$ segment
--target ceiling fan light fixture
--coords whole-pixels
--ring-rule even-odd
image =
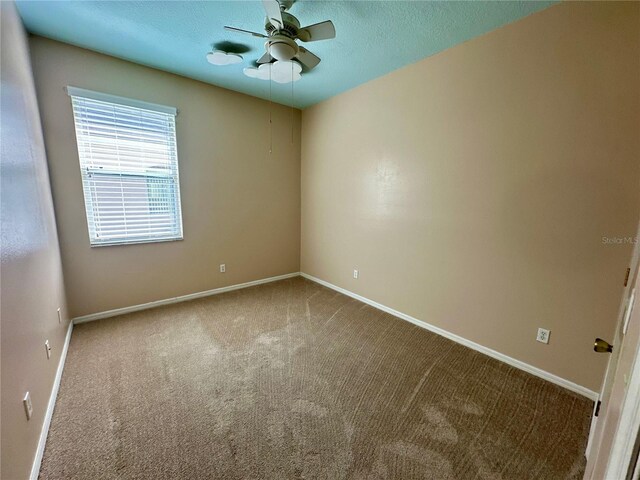
[[[301,75],[302,67],[298,62],[294,61],[275,61],[277,62],[261,64],[258,68],[248,67],[243,69],[243,73],[248,77],[267,81],[271,80],[277,83],[283,84],[295,82],[301,79]]]
[[[270,38],[266,45],[267,52],[274,58],[281,61],[288,61],[298,54],[299,49],[295,41],[287,37],[281,36],[275,36]]]

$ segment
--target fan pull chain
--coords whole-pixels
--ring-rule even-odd
[[[271,76],[272,72],[271,65],[269,65],[269,134],[270,138],[269,151],[270,156],[272,153],[273,142],[272,123],[272,81]]]
[[[291,61],[291,142],[293,145],[294,141],[294,95],[293,66],[293,61]]]

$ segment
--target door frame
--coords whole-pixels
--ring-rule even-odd
[[[594,411],[586,450],[587,464],[584,479],[596,480],[594,474],[607,475],[601,478],[621,480],[626,479],[638,430],[628,421],[634,419],[637,412],[640,421],[640,340],[633,344],[631,368],[627,370],[630,379],[624,378],[625,387],[622,399],[620,401],[619,386],[621,381],[619,367],[625,343],[631,340],[626,334],[630,322],[640,322],[640,318],[631,318],[640,315],[640,302],[636,301],[636,293],[640,296],[640,277],[638,273],[640,268],[640,223],[637,230],[625,285],[623,290],[613,338],[614,349],[607,366],[598,401],[594,406]],[[617,391],[615,401],[611,403],[613,390]],[[633,307],[635,303],[639,303],[634,312]],[[623,413],[626,424],[622,425]],[[601,407],[597,417],[599,402]],[[624,358],[628,359],[628,351]],[[603,444],[606,435],[607,441]],[[625,472],[620,476],[620,471]],[[634,325],[635,330],[639,327]]]
[[[623,401],[621,413],[614,438],[605,476],[608,479],[626,479],[635,467],[635,461],[632,466],[633,453],[640,430],[640,344],[635,353],[632,371],[627,386],[627,390]],[[636,297],[632,293],[632,298],[625,317],[625,323],[629,322],[633,311]],[[622,328],[626,330],[626,325]]]

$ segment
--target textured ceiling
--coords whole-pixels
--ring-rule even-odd
[[[262,98],[269,98],[269,82],[246,77],[241,70],[250,65],[264,52],[263,40],[225,31],[222,26],[230,25],[263,33],[264,11],[260,1],[23,1],[16,3],[28,31],[36,34]],[[338,34],[335,39],[304,44],[307,48],[322,58],[322,62],[293,85],[293,103],[291,85],[272,84],[273,101],[302,108],[312,105],[358,85],[547,7],[555,2],[533,1],[437,1],[340,1],[300,0],[289,10],[304,26],[331,18]],[[206,54],[214,47],[240,50],[246,61],[236,65],[214,66],[206,62]]]

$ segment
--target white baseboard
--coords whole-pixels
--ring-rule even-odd
[[[299,272],[292,273],[266,278],[248,282],[185,295],[146,303],[87,315],[74,318],[72,323],[76,324],[88,322],[120,315],[148,309],[164,305],[172,304],[214,295],[240,289],[299,276]]]
[[[477,351],[524,371],[586,397],[593,401],[597,401],[599,397],[598,393],[568,380],[486,347],[443,329],[403,313],[325,281],[301,272],[301,276],[329,288],[358,300],[416,325],[437,334]]]
[[[37,480],[39,473],[44,452],[46,442],[53,413],[61,380],[74,324],[70,321],[67,331],[52,389],[47,407],[35,457],[30,474],[30,480]]]
[[[262,284],[299,276],[303,277],[358,300],[416,325],[437,334],[524,371],[586,397],[593,401],[597,401],[599,397],[598,393],[568,380],[533,366],[440,328],[342,288],[308,274],[300,272],[295,272],[277,276],[186,295],[97,313],[74,318],[72,323],[77,324],[97,320],[156,307],[195,299]]]
[[[598,393],[568,380],[486,347],[386,306],[362,296],[305,273],[299,272],[287,274],[244,283],[138,305],[97,313],[75,318],[69,324],[66,336],[42,428],[29,480],[37,480],[39,473],[49,429],[64,367],[74,324],[96,320],[161,306],[195,299],[276,281],[299,276],[303,277],[374,307],[437,334],[524,371],[586,397],[593,401],[597,401],[599,397]]]

